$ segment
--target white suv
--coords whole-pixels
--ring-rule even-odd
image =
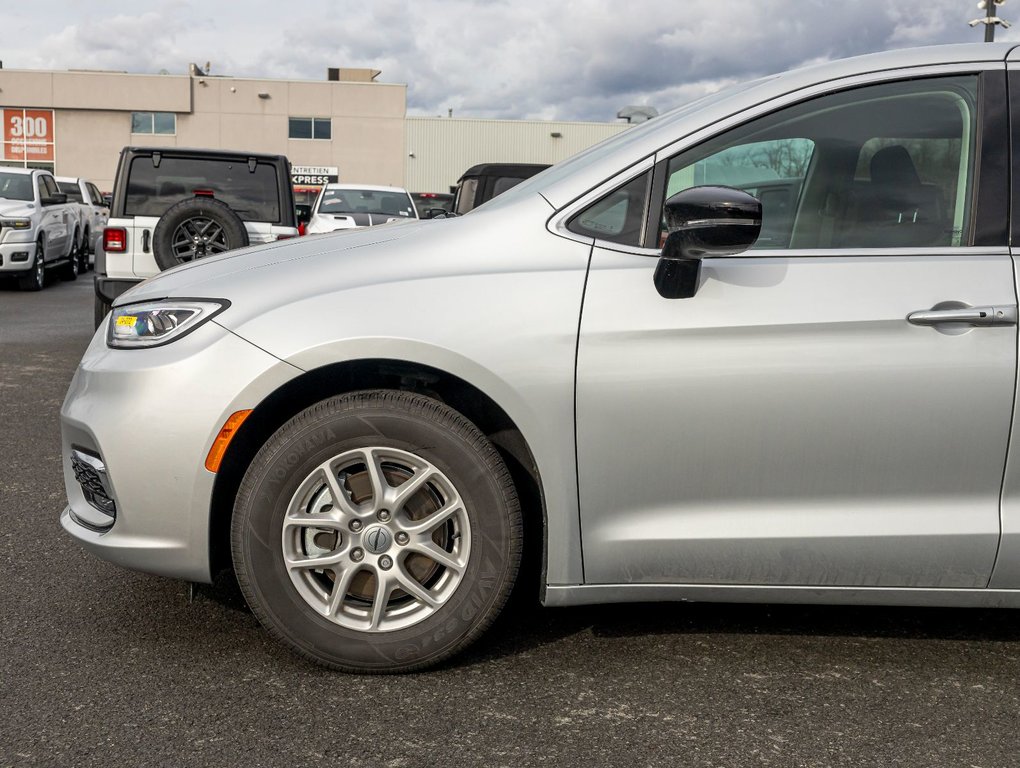
[[[138,282],[173,266],[251,244],[262,244],[298,235],[290,176],[290,164],[285,156],[223,150],[127,147],[122,150],[116,176],[110,218],[104,230],[102,248],[96,262],[95,322],[98,327],[114,299]]]

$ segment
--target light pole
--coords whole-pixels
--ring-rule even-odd
[[[986,17],[975,19],[969,22],[969,26],[973,27],[981,23],[985,24],[985,42],[993,42],[995,26],[1001,24],[1004,28],[1008,28],[1012,25],[1004,19],[1000,18],[996,15],[996,7],[1004,4],[1005,0],[980,0],[977,8],[986,10]]]

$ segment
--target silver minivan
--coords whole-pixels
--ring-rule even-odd
[[[200,583],[232,567],[254,612],[276,637],[309,659],[347,671],[404,671],[431,665],[461,650],[492,624],[514,586],[538,578],[544,605],[680,600],[1020,606],[1020,467],[1013,442],[1017,373],[1017,279],[1011,248],[1017,176],[1010,138],[1020,136],[1020,50],[1006,43],[898,51],[826,64],[721,91],[642,124],[545,171],[463,217],[343,232],[230,252],[172,269],[119,296],[82,359],[61,412],[68,503],[61,524],[90,551],[123,566]]]

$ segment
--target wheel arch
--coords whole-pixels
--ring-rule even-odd
[[[525,535],[519,582],[524,594],[538,595],[544,576],[547,522],[542,481],[533,453],[522,432],[503,408],[478,387],[453,374],[421,363],[389,359],[373,358],[341,362],[313,369],[287,382],[261,401],[242,425],[224,457],[214,483],[209,520],[209,556],[212,577],[232,566],[230,548],[230,527],[234,502],[244,474],[258,450],[272,434],[297,413],[328,397],[366,389],[383,389],[409,391],[435,398],[462,414],[490,439],[508,466],[521,503]]]

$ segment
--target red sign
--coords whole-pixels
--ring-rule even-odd
[[[3,139],[4,159],[34,162],[53,162],[55,158],[54,143],[55,139],[53,110],[39,110],[3,109]]]

